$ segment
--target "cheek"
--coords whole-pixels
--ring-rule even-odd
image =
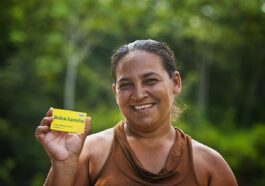
[[[171,95],[172,93],[173,95],[173,93],[172,89],[168,88],[170,87],[163,84],[162,86],[156,86],[152,87],[152,90],[150,90],[158,96],[163,97],[167,97]]]
[[[174,95],[173,90],[166,86],[163,87],[159,89],[156,89],[156,97],[160,98],[161,102],[168,105],[169,104],[173,104],[174,100]]]
[[[123,93],[119,92],[116,94],[116,101],[119,106],[122,106],[123,105],[127,102],[128,96],[126,93],[122,92]]]

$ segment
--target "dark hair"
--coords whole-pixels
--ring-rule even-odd
[[[161,60],[165,69],[170,77],[172,77],[175,71],[177,70],[175,60],[175,56],[173,52],[170,48],[166,43],[159,42],[154,40],[149,39],[147,40],[137,40],[133,42],[126,45],[121,46],[113,55],[111,58],[112,75],[115,82],[116,80],[116,68],[120,60],[128,54],[136,50],[141,50],[155,54],[161,57]]]

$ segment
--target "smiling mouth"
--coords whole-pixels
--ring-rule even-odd
[[[144,104],[142,105],[137,105],[133,106],[133,109],[138,110],[140,110],[152,107],[154,105],[152,104]]]

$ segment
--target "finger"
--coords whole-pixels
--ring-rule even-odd
[[[51,123],[53,119],[52,117],[44,117],[41,121],[40,126],[50,126]]]
[[[35,137],[40,141],[43,136],[48,132],[50,131],[49,127],[47,126],[38,126],[35,131]]]
[[[35,131],[35,134],[38,135],[42,133],[46,133],[50,131],[50,130],[48,126],[38,126]]]
[[[46,114],[46,117],[52,116],[53,108],[51,106]]]

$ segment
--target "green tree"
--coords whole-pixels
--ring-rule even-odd
[[[264,143],[261,139],[264,130],[263,126],[265,122],[264,97],[265,90],[263,85],[265,58],[264,50],[265,30],[265,0],[242,1],[236,0],[228,1],[170,0],[166,1],[150,0],[138,0],[134,1],[120,0],[78,0],[74,2],[56,1],[35,1],[31,0],[15,1],[2,0],[0,4],[0,53],[1,57],[0,66],[0,133],[1,147],[4,151],[0,156],[0,185],[38,185],[43,181],[50,163],[41,147],[34,138],[34,130],[45,113],[50,106],[70,108],[86,112],[92,116],[92,133],[114,125],[121,117],[116,106],[111,87],[110,57],[114,49],[121,45],[138,39],[149,38],[167,42],[174,49],[177,59],[177,64],[181,73],[184,87],[181,97],[184,103],[188,105],[182,121],[185,125],[178,124],[193,136],[221,151],[229,161],[238,176],[240,185],[248,184],[257,185],[262,185],[265,180],[257,181],[256,174],[264,174],[264,165],[262,159],[262,150]],[[251,162],[251,166],[243,163],[247,161]],[[226,135],[235,136],[232,140]],[[247,180],[247,175],[254,179]]]

